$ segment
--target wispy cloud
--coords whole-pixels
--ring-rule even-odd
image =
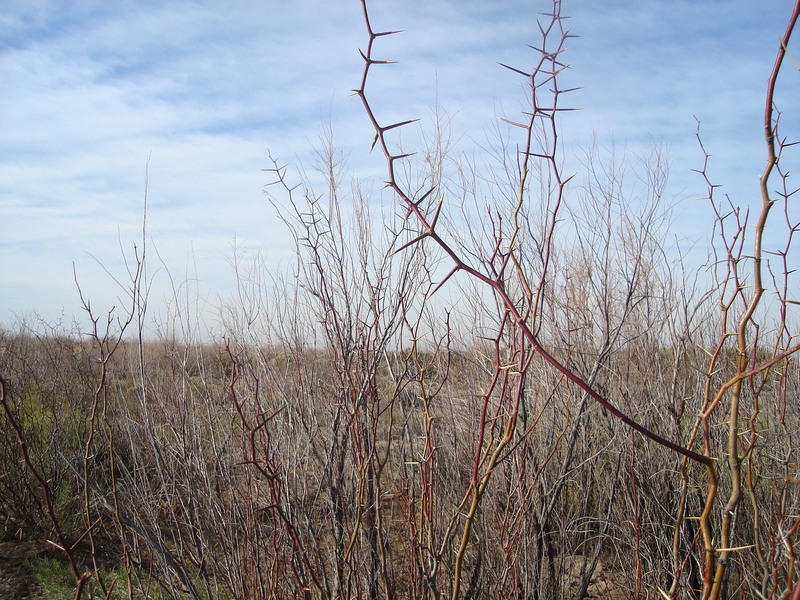
[[[166,265],[180,273],[191,263],[208,294],[229,290],[231,247],[285,257],[290,239],[261,192],[268,179],[268,150],[286,162],[308,161],[322,121],[333,119],[337,142],[351,153],[351,165],[357,173],[368,173],[376,161],[365,154],[371,135],[357,101],[347,95],[358,82],[363,31],[358,2],[241,2],[79,2],[45,1],[7,3],[0,19],[0,285],[1,320],[36,309],[48,318],[77,310],[71,263],[76,263],[84,291],[101,305],[115,302],[106,276],[87,253],[92,253],[112,270],[120,267],[120,245],[126,249],[140,234],[146,166],[149,160],[149,231]],[[565,4],[572,31],[581,36],[570,43],[568,84],[584,87],[572,99],[583,110],[564,119],[564,140],[570,145],[587,146],[594,135],[641,152],[654,137],[668,144],[673,164],[673,194],[681,198],[704,191],[690,169],[699,166],[693,115],[701,119],[707,144],[716,156],[715,170],[732,194],[753,194],[753,179],[763,161],[761,118],[765,82],[788,11],[783,3],[656,1]],[[406,31],[381,41],[378,53],[400,63],[377,72],[370,84],[384,119],[428,118],[437,99],[452,117],[453,134],[467,147],[484,143],[483,129],[495,123],[498,111],[512,114],[522,106],[520,82],[497,62],[524,67],[534,58],[526,44],[535,41],[536,6],[529,2],[373,3],[375,26]],[[786,78],[779,102],[793,110],[800,93],[800,77]],[[787,127],[798,124],[798,115],[786,110]],[[687,213],[699,216],[706,208],[688,204]]]

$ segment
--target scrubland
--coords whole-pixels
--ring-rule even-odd
[[[800,226],[787,161],[797,160],[770,101],[783,55],[780,50],[766,99],[766,169],[761,179],[760,203],[743,208],[717,194],[709,159],[697,166],[712,212],[709,264],[693,268],[673,246],[673,216],[664,192],[668,172],[662,151],[621,163],[599,150],[588,152],[580,174],[562,174],[558,123],[569,92],[558,87],[567,32],[555,2],[529,67],[512,66],[509,75],[529,81],[528,111],[508,121],[505,151],[480,167],[449,155],[445,125],[414,158],[390,137],[404,124],[383,123],[367,92],[372,68],[390,69],[374,56],[383,34],[368,27],[363,78],[356,92],[375,128],[375,151],[386,155],[388,206],[344,176],[333,144],[320,152],[319,170],[328,184],[322,194],[275,161],[268,190],[295,242],[294,268],[267,276],[241,268],[237,298],[219,306],[220,332],[215,340],[200,339],[180,324],[191,320],[192,306],[178,306],[155,335],[147,326],[146,238],[142,240],[124,290],[128,305],[103,316],[83,302],[94,326],[89,331],[28,321],[0,331],[3,418],[0,422],[0,532],[7,540],[49,539],[75,582],[74,597],[269,598],[796,598],[800,510],[800,375],[794,237]]]

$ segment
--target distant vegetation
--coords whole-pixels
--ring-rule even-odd
[[[50,540],[77,598],[409,598],[800,598],[796,560],[800,535],[800,378],[795,234],[800,226],[787,160],[798,158],[779,128],[771,97],[784,54],[780,49],[766,99],[767,165],[761,180],[762,204],[745,209],[715,194],[712,163],[698,166],[717,220],[708,225],[715,249],[707,273],[693,274],[669,246],[672,216],[662,196],[668,172],[662,152],[620,163],[593,149],[575,179],[561,173],[558,119],[569,106],[559,83],[566,32],[556,1],[527,67],[511,66],[509,75],[529,81],[529,107],[499,136],[506,150],[478,165],[450,154],[446,123],[438,123],[417,156],[406,156],[390,138],[402,124],[384,123],[369,99],[370,72],[377,67],[381,36],[369,23],[363,78],[356,91],[375,130],[375,148],[386,156],[386,179],[397,205],[382,215],[362,187],[346,184],[334,146],[322,149],[318,167],[329,185],[321,194],[274,162],[271,195],[295,241],[296,271],[286,275],[239,271],[239,299],[220,308],[224,331],[217,343],[199,342],[183,326],[193,307],[179,307],[158,340],[144,338],[147,315],[146,238],[130,271],[127,311],[100,316],[84,301],[95,327],[89,332],[24,322],[0,331],[0,515],[4,540]],[[31,565],[48,573],[54,565],[50,554]],[[800,10],[799,1],[783,39],[785,48]]]

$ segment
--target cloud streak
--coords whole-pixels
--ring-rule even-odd
[[[36,310],[48,319],[78,311],[71,266],[75,262],[85,294],[110,307],[118,295],[89,252],[112,271],[121,268],[120,245],[129,251],[141,228],[146,163],[149,167],[148,230],[166,266],[180,273],[196,263],[198,277],[209,295],[229,293],[234,283],[229,264],[233,245],[241,252],[263,252],[277,260],[287,255],[290,238],[263,195],[269,151],[289,163],[310,161],[321,124],[329,118],[355,172],[382,178],[378,158],[365,155],[371,134],[358,102],[347,94],[358,83],[363,29],[357,2],[62,2],[9,3],[0,22],[0,97],[0,322]],[[783,5],[745,2],[617,2],[564,4],[577,37],[570,45],[568,83],[584,87],[572,97],[582,111],[566,117],[563,127],[570,157],[589,144],[593,135],[643,153],[654,138],[665,141],[673,158],[673,195],[686,198],[704,192],[692,170],[701,158],[693,140],[694,114],[702,120],[707,145],[715,152],[719,176],[731,192],[749,195],[763,159],[760,118],[765,82],[786,17]],[[373,3],[375,26],[406,30],[403,34],[382,40],[377,53],[400,63],[377,72],[369,86],[385,121],[422,117],[427,128],[436,100],[451,114],[454,135],[468,153],[486,143],[483,130],[497,124],[497,112],[515,113],[522,104],[520,80],[496,64],[530,65],[536,16],[530,2]],[[800,95],[797,77],[787,79],[778,100],[791,109]],[[686,213],[699,222],[706,208],[687,204]],[[786,127],[797,127],[799,118],[788,109]]]

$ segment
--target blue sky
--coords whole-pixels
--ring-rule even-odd
[[[366,154],[372,136],[358,100],[348,94],[359,82],[364,32],[357,0],[191,2],[6,0],[0,9],[0,323],[37,314],[48,321],[82,316],[72,266],[84,293],[99,312],[118,304],[119,291],[110,276],[125,278],[123,259],[139,236],[148,160],[148,226],[151,248],[158,251],[151,302],[156,309],[171,293],[171,281],[191,280],[206,319],[213,322],[215,306],[234,289],[233,252],[263,256],[270,266],[290,260],[290,237],[264,195],[270,153],[289,165],[309,165],[323,123],[332,122],[337,145],[349,154],[349,165],[358,176],[384,178],[380,158]],[[664,143],[672,162],[669,194],[677,204],[678,224],[682,233],[707,244],[710,222],[702,182],[692,171],[702,159],[694,139],[695,116],[700,119],[715,181],[739,203],[758,205],[757,177],[764,163],[762,119],[764,88],[791,7],[788,1],[579,0],[562,4],[576,38],[569,43],[567,84],[583,87],[571,99],[580,110],[562,120],[566,156],[579,155],[595,135],[601,144],[643,153],[655,139]],[[531,64],[537,12],[549,8],[541,1],[373,0],[375,27],[405,31],[380,43],[378,54],[401,62],[372,80],[373,100],[387,120],[423,117],[423,129],[437,100],[452,118],[452,131],[468,151],[480,145],[500,114],[514,115],[523,102],[519,78],[498,66],[498,61],[523,68]],[[789,64],[778,97],[787,133],[800,134],[800,74]],[[800,33],[789,49],[800,60]]]

